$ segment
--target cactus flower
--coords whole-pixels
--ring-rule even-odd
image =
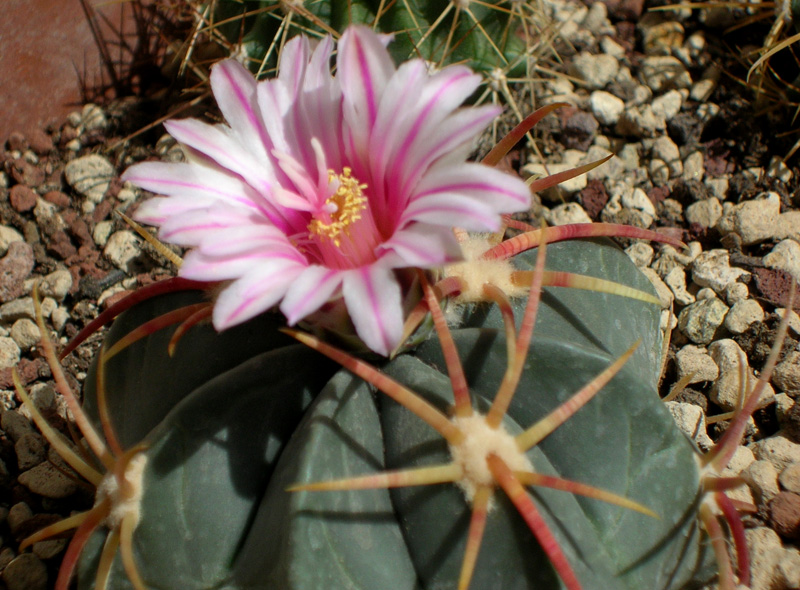
[[[408,267],[431,268],[462,259],[452,227],[496,232],[503,214],[527,209],[530,191],[520,179],[484,165],[465,161],[475,139],[500,111],[494,106],[457,108],[479,85],[481,77],[464,66],[451,66],[431,75],[419,58],[395,67],[380,36],[366,28],[353,26],[339,40],[335,77],[328,69],[334,41],[326,37],[314,47],[307,37],[296,37],[285,45],[277,78],[258,82],[233,59],[215,65],[210,84],[227,124],[211,125],[192,119],[169,121],[166,130],[186,148],[188,163],[140,163],[129,168],[122,178],[162,196],[145,201],[136,214],[137,220],[160,227],[160,240],[190,247],[179,274],[195,281],[228,281],[215,302],[212,321],[218,330],[236,325],[278,304],[291,326],[332,301],[343,301],[359,338],[374,351],[386,356],[402,339],[404,294],[395,270]]]

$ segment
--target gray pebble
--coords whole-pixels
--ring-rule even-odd
[[[722,324],[729,308],[717,298],[709,298],[694,303],[684,308],[678,316],[678,326],[681,332],[695,344],[708,344],[712,341],[717,330]]]
[[[0,369],[14,367],[20,360],[20,348],[13,338],[7,337],[0,337]]]
[[[79,193],[86,197],[89,201],[96,204],[102,201],[111,181],[117,175],[113,164],[106,158],[97,154],[91,154],[69,161],[65,167],[64,172],[67,183]]]
[[[756,383],[752,369],[747,364],[748,360],[745,354],[736,342],[731,339],[720,339],[709,346],[709,353],[719,368],[719,377],[714,383],[709,393],[710,399],[726,411],[731,411],[735,409],[739,401],[743,385],[745,395],[749,394]],[[757,407],[762,407],[772,401],[774,397],[774,390],[767,384],[763,390]],[[739,373],[741,364],[746,364],[747,384],[740,383]]]
[[[778,479],[781,486],[784,490],[795,493],[800,493],[800,463],[792,463],[781,471]]]
[[[698,201],[688,206],[685,210],[686,222],[697,224],[706,229],[714,227],[722,214],[722,206],[719,200],[712,196],[711,198]]]
[[[51,297],[58,302],[62,301],[73,287],[73,279],[71,273],[67,270],[57,270],[45,276],[39,287],[39,292],[42,297]]]
[[[764,320],[764,312],[760,304],[755,299],[745,299],[735,303],[731,308],[725,319],[725,327],[733,334],[740,334],[746,331],[751,325]]]
[[[26,522],[33,517],[33,512],[26,502],[18,502],[9,509],[7,516],[7,522],[12,534],[16,534]]]
[[[17,457],[17,461],[20,471],[26,471],[41,463],[46,458],[46,450],[42,436],[36,433],[27,433],[18,440],[15,445],[15,450]]]
[[[45,497],[57,499],[65,498],[75,493],[78,489],[78,484],[52,465],[50,462],[44,462],[19,475],[18,481],[32,492]]]
[[[641,64],[640,71],[644,82],[652,89],[654,93],[660,93],[671,89],[688,88],[691,86],[692,82],[691,76],[684,66],[677,58],[670,56],[651,56],[644,59]]]
[[[719,294],[724,294],[726,287],[741,276],[749,274],[744,270],[730,265],[729,252],[723,249],[714,249],[701,254],[692,262],[692,280],[701,287],[709,287]]]
[[[15,442],[21,438],[25,434],[35,432],[31,422],[16,410],[5,410],[0,417],[0,426],[5,433]]]
[[[750,488],[758,506],[763,506],[779,493],[778,484],[778,473],[774,466],[771,462],[764,460],[757,460],[752,463],[744,470],[740,474]]]
[[[23,553],[14,558],[3,570],[2,577],[6,585],[8,590],[46,590],[47,586],[47,568],[40,558],[32,553]]]
[[[41,559],[46,560],[54,558],[63,551],[67,543],[67,539],[50,539],[37,542],[32,545],[32,552]]]
[[[132,265],[135,260],[141,253],[140,239],[132,232],[128,230],[121,230],[111,235],[103,251],[104,256],[113,264],[118,268],[127,272],[132,271]]]
[[[800,351],[795,350],[791,352],[776,366],[772,376],[772,382],[777,387],[791,396],[796,396],[800,395]]]
[[[719,374],[719,370],[716,364],[705,348],[692,345],[685,345],[676,355],[676,361],[678,380],[682,379],[686,376],[691,374],[692,376],[688,382],[690,384],[716,380]]]
[[[26,318],[21,318],[12,325],[10,332],[11,337],[21,350],[26,351],[35,346],[40,341],[40,332],[38,326],[33,320]]]

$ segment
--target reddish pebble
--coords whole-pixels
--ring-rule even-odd
[[[38,155],[45,155],[54,150],[54,142],[50,135],[42,130],[35,130],[30,137],[30,147],[32,151]]]
[[[7,145],[9,150],[14,151],[19,151],[21,152],[27,150],[29,145],[27,138],[20,132],[16,131],[10,133],[7,140]]]
[[[32,210],[36,204],[37,195],[32,189],[24,185],[19,184],[12,187],[9,192],[9,199],[12,206],[16,211],[21,213]]]
[[[47,245],[48,252],[56,254],[62,259],[66,259],[73,255],[77,254],[77,250],[64,230],[60,230],[53,233],[51,240]]]
[[[104,300],[102,305],[104,310],[107,309],[116,303],[120,301],[134,292],[130,290],[123,290],[108,297]]]
[[[0,261],[0,303],[4,303],[17,298],[22,295],[24,281],[32,271],[34,264],[34,255],[32,247],[24,241],[10,242],[6,255]]]
[[[71,205],[71,201],[70,197],[66,194],[62,192],[58,191],[49,191],[43,195],[43,199],[63,209],[68,207]]]
[[[21,158],[10,162],[9,170],[12,176],[17,183],[26,185],[30,187],[35,187],[43,183],[45,178],[45,174],[43,170]]]
[[[40,378],[50,378],[50,370],[45,361],[41,358],[37,358],[32,360],[23,358],[16,366],[20,379],[24,385],[32,382]],[[0,370],[0,389],[7,390],[14,388],[12,374],[14,367],[10,367]]]
[[[774,530],[782,537],[786,539],[800,539],[800,495],[789,492],[780,492],[770,501],[769,506],[770,518],[772,522]]]

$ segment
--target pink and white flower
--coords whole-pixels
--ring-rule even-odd
[[[529,206],[529,190],[521,180],[490,167],[465,161],[476,138],[499,113],[498,107],[457,108],[478,86],[481,78],[463,66],[451,66],[429,76],[423,60],[410,60],[396,69],[380,37],[366,28],[353,26],[343,34],[338,45],[336,76],[329,71],[334,42],[326,37],[313,48],[307,37],[296,37],[285,45],[277,78],[257,83],[248,71],[231,59],[213,67],[210,86],[228,125],[210,125],[191,118],[166,122],[168,132],[186,148],[188,163],[140,163],[126,170],[123,179],[162,196],[145,201],[135,216],[139,221],[159,226],[162,241],[191,247],[179,272],[183,277],[203,281],[231,281],[218,296],[212,313],[217,330],[236,325],[278,304],[291,326],[332,300],[342,298],[359,337],[373,350],[386,356],[401,339],[403,319],[401,287],[395,269],[410,267],[431,268],[462,259],[452,228],[492,232],[500,227],[500,214],[524,210]]]

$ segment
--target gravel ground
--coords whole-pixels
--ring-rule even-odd
[[[609,221],[674,232],[690,246],[684,252],[648,243],[622,244],[634,262],[646,273],[673,314],[663,313],[672,338],[660,389],[666,396],[679,378],[693,373],[689,384],[670,406],[678,422],[703,450],[714,444],[726,424],[706,419],[732,409],[738,392],[737,359],[743,354],[753,375],[762,367],[791,283],[800,279],[800,173],[796,158],[781,162],[795,138],[780,136],[790,126],[788,115],[756,116],[749,92],[727,74],[739,67],[713,30],[689,12],[644,15],[637,23],[608,12],[604,4],[553,3],[551,16],[561,24],[563,75],[534,85],[537,105],[557,101],[571,104],[539,124],[541,158],[515,151],[516,164],[529,173],[556,172],[615,153],[609,163],[540,196],[532,212],[554,223]],[[182,156],[171,140],[149,136],[113,150],[135,105],[122,101],[104,108],[88,104],[57,126],[26,137],[13,133],[0,152],[0,485],[0,588],[37,590],[52,587],[66,540],[51,540],[34,545],[33,552],[17,555],[18,541],[37,529],[92,503],[91,492],[62,473],[59,462],[12,393],[11,368],[16,365],[42,413],[58,426],[66,426],[64,403],[53,391],[49,370],[38,349],[39,330],[33,321],[32,284],[41,279],[47,325],[63,344],[103,308],[136,288],[172,274],[175,270],[121,222],[113,210],[128,211],[143,195],[119,182],[119,174],[129,163],[149,157],[173,160]],[[794,401],[800,394],[800,319],[795,310],[781,360],[745,441],[731,467],[749,483],[736,496],[757,505],[757,512],[745,518],[754,567],[753,590],[800,588],[800,408]],[[97,335],[66,360],[69,376],[77,390],[99,341]]]

